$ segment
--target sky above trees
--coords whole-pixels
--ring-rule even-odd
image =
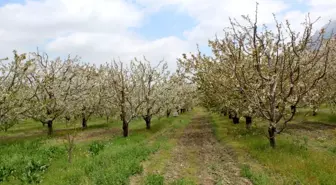
[[[255,2],[250,0],[111,0],[24,0],[0,0],[0,35],[1,39],[0,46],[0,58],[11,56],[13,49],[23,52],[36,51],[37,46],[41,51],[47,52],[52,56],[78,55],[86,62],[101,64],[118,57],[122,60],[127,60],[144,55],[154,63],[164,58],[168,63],[170,69],[175,68],[176,58],[181,57],[182,53],[196,51],[196,42],[200,45],[202,51],[210,53],[207,47],[207,40],[218,34],[220,36],[223,28],[229,25],[228,17],[239,18],[243,14],[254,15],[255,7]],[[316,28],[321,27],[331,19],[336,19],[336,0],[259,0],[259,23],[266,23],[270,28],[274,27],[272,13],[275,13],[280,21],[288,19],[295,30],[300,30],[300,24],[309,11],[312,19],[321,16],[320,21],[316,24]]]

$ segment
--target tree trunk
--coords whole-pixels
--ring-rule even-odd
[[[86,129],[87,127],[87,120],[84,115],[82,118],[82,129]]]
[[[252,125],[252,117],[250,116],[245,116],[246,123],[246,127],[249,131],[251,129]]]
[[[239,124],[239,117],[235,116],[232,118],[234,124]]]
[[[233,116],[231,112],[230,111],[228,116],[230,120],[231,118],[232,120]]]
[[[225,110],[222,111],[223,116],[227,116],[227,111]]]
[[[146,123],[146,129],[150,129],[151,127],[151,116],[145,116],[144,119]]]
[[[316,116],[317,114],[317,109],[314,108],[313,111],[312,116]]]
[[[106,122],[108,125],[109,121],[109,116],[106,116]]]
[[[166,114],[167,118],[170,116],[171,112],[170,110],[167,110]]]
[[[290,106],[292,114],[295,114],[296,112],[296,106],[295,105],[291,105],[291,108]]]
[[[128,137],[128,123],[125,121],[123,121],[123,128],[122,126],[123,130],[123,135],[124,137]]]
[[[49,136],[53,134],[53,121],[52,120],[48,120],[47,122],[48,128],[48,134]]]
[[[273,148],[275,148],[276,144],[275,137],[276,132],[276,128],[275,127],[271,125],[272,126],[269,126],[268,130],[269,136],[270,146]]]

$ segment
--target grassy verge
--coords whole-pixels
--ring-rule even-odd
[[[33,184],[37,183],[42,184],[81,184],[128,184],[130,176],[143,172],[141,162],[147,159],[153,153],[166,146],[168,140],[163,132],[171,127],[175,127],[188,122],[190,115],[183,115],[179,117],[173,118],[154,119],[152,125],[152,130],[145,130],[145,123],[140,119],[131,123],[130,128],[130,136],[126,138],[121,137],[121,131],[118,135],[106,140],[92,141],[90,137],[84,142],[77,143],[74,152],[73,163],[68,164],[65,148],[60,142],[53,142],[57,138],[38,137],[37,139],[21,140],[14,141],[10,143],[0,145],[1,152],[0,155],[0,184]],[[95,129],[90,129],[84,132],[93,132]]]
[[[317,133],[321,136],[326,135],[326,136],[335,135],[335,129],[323,130],[308,130],[300,129],[290,130],[283,134],[277,136],[277,147],[274,149],[270,148],[266,134],[266,123],[256,119],[252,131],[246,131],[244,121],[238,125],[233,125],[229,119],[216,114],[212,114],[212,121],[216,137],[222,142],[230,146],[236,151],[239,162],[242,164],[242,175],[250,179],[255,184],[331,184],[335,184],[336,178],[335,172],[336,168],[335,153],[331,152],[332,148],[325,150],[315,147],[320,145],[320,142],[317,138],[309,136]],[[330,142],[336,142],[334,138],[329,138]],[[331,147],[329,144],[324,147]],[[329,121],[333,119],[333,118],[327,120]],[[309,116],[307,119],[310,120]]]

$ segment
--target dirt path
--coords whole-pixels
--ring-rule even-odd
[[[205,115],[195,115],[190,124],[183,129],[179,130],[173,134],[173,139],[176,138],[174,147],[167,152],[159,152],[152,157],[151,160],[144,163],[145,173],[151,172],[152,173],[154,168],[160,168],[154,171],[155,172],[163,176],[165,184],[170,184],[179,179],[186,179],[194,182],[197,184],[209,185],[220,184],[231,184],[238,185],[251,184],[247,179],[240,177],[239,168],[234,160],[232,151],[218,142],[213,134],[209,118]],[[146,169],[151,168],[151,171]]]

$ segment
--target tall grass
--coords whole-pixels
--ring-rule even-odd
[[[10,182],[13,184],[38,183],[42,181],[42,177],[49,167],[54,160],[65,153],[64,149],[60,147],[50,146],[44,146],[42,140],[34,140],[32,141],[28,141],[12,144],[4,144],[0,145],[0,182]]]
[[[0,184],[61,184],[77,185],[88,184],[97,184],[101,185],[108,184],[128,184],[130,176],[141,173],[143,170],[141,162],[147,159],[150,155],[166,145],[167,140],[165,131],[179,126],[188,123],[190,119],[190,115],[183,115],[176,118],[161,118],[163,119],[154,118],[152,124],[151,130],[146,130],[144,120],[138,119],[131,123],[130,128],[130,136],[126,138],[119,136],[106,140],[94,141],[88,141],[76,144],[74,152],[73,162],[69,165],[64,146],[60,143],[50,142],[56,138],[50,138],[43,136],[36,137],[39,139],[15,140],[9,143],[0,145]],[[97,119],[93,126],[99,128],[99,124]],[[121,126],[120,124],[110,123],[114,127]],[[19,129],[14,129],[12,135]],[[90,128],[88,130],[84,132],[90,132]]]
[[[245,128],[244,123],[237,125],[233,125],[230,120],[216,114],[212,114],[212,120],[216,137],[224,143],[228,144],[236,150],[241,163],[245,163],[242,168],[242,175],[243,175],[249,178],[256,184],[335,184],[336,180],[336,176],[335,172],[336,168],[335,154],[327,151],[311,147],[307,142],[319,142],[307,136],[303,139],[297,135],[303,132],[295,132],[285,133],[277,136],[277,146],[274,150],[270,147],[266,136],[265,123],[259,120],[255,122],[252,130],[248,132]]]

